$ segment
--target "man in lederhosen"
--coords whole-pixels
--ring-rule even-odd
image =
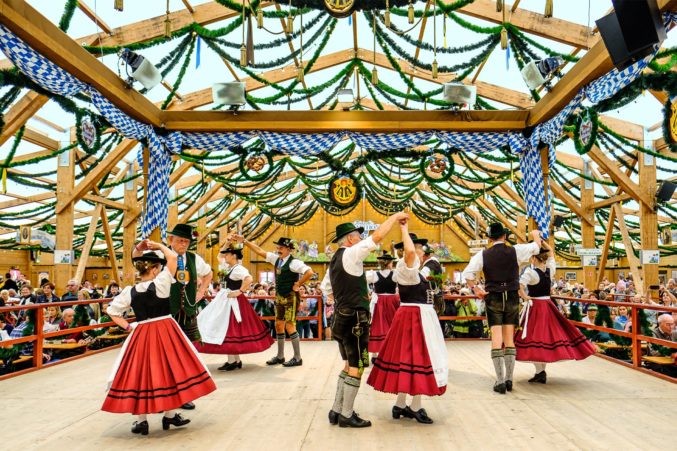
[[[487,319],[491,332],[491,355],[497,378],[493,390],[501,394],[512,391],[512,378],[515,362],[516,351],[513,339],[515,327],[519,324],[519,266],[528,264],[531,257],[540,253],[541,239],[540,232],[536,230],[532,232],[534,241],[528,244],[519,244],[511,246],[505,242],[509,233],[500,223],[493,223],[488,227],[489,248],[473,256],[462,274],[468,285],[475,295],[485,300]],[[477,273],[484,271],[485,289],[477,285]]]
[[[275,324],[278,354],[266,362],[269,365],[281,364],[286,367],[302,366],[302,359],[300,353],[300,338],[296,329],[297,311],[300,300],[299,295],[299,287],[307,282],[314,274],[311,268],[299,259],[295,258],[291,255],[294,245],[290,238],[281,237],[274,243],[277,247],[276,252],[267,252],[254,243],[250,242],[240,235],[236,235],[236,239],[246,245],[255,253],[264,258],[275,267],[275,287],[276,291],[275,308]],[[294,356],[288,362],[284,359],[285,330],[291,339],[294,352]]]
[[[328,270],[323,279],[321,286],[323,293],[333,297],[335,304],[334,321],[332,327],[332,338],[338,342],[341,355],[345,365],[338,378],[337,389],[333,407],[329,412],[329,422],[344,427],[362,428],[371,426],[371,422],[360,418],[354,411],[354,402],[360,386],[362,370],[368,361],[369,315],[370,300],[363,262],[382,240],[395,223],[409,219],[407,213],[396,213],[384,221],[372,235],[364,240],[361,239],[362,227],[356,227],[351,223],[344,223],[336,227],[336,234],[333,242],[337,242],[340,247],[332,258]]]

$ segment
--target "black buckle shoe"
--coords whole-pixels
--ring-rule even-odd
[[[148,435],[149,431],[149,426],[147,421],[143,421],[141,422],[134,422],[132,427],[131,432],[135,434]]]
[[[404,407],[406,408],[401,408],[397,406],[393,406],[392,411],[392,415],[394,419],[399,419],[401,416],[407,418],[414,418],[414,415],[412,410],[407,406]]]
[[[220,371],[232,371],[236,369],[242,368],[242,363],[243,362],[239,361],[237,362],[225,363],[225,364],[217,369]]]
[[[407,407],[412,414],[413,414],[413,418],[418,422],[424,424],[432,424],[433,420],[427,415],[427,413],[424,408],[421,408],[421,409],[417,411],[413,411],[410,407]]]
[[[188,410],[194,410],[195,408],[195,404],[191,402],[188,402],[181,406],[181,409]]]
[[[494,391],[501,394],[505,394],[506,392],[506,384],[504,383],[500,383],[496,382],[493,388]]]
[[[372,423],[368,420],[365,420],[359,417],[355,411],[349,419],[341,414],[339,415],[338,420],[339,427],[344,428],[350,427],[351,428],[361,428],[370,427]]]
[[[284,367],[288,367],[301,366],[302,364],[302,359],[297,359],[294,357],[288,361],[282,364]]]
[[[174,417],[170,418],[163,416],[162,420],[162,424],[163,430],[169,430],[171,425],[178,427],[188,424],[192,420],[183,418],[179,413],[176,413]]]
[[[335,425],[338,424],[339,420],[339,413],[332,410],[330,410],[328,416],[329,422],[331,425]]]
[[[506,390],[509,392],[511,392],[513,387],[513,381],[511,380],[506,380],[505,382]]]
[[[547,380],[547,375],[545,371],[541,371],[541,372],[535,374],[532,378],[527,381],[530,383],[539,383],[546,384]]]
[[[272,365],[283,364],[285,361],[284,357],[280,358],[282,357],[275,356],[266,362],[267,365]]]

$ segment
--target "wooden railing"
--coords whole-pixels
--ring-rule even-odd
[[[647,369],[642,366],[642,343],[654,344],[675,349],[677,353],[677,342],[668,341],[641,334],[641,326],[639,323],[639,310],[650,310],[663,312],[671,314],[677,312],[677,308],[664,306],[657,304],[651,304],[595,300],[581,299],[572,297],[554,296],[551,298],[556,301],[561,300],[583,304],[592,304],[608,306],[609,308],[627,307],[631,313],[632,328],[630,332],[627,332],[603,326],[599,326],[578,321],[570,321],[576,326],[588,329],[628,338],[632,341],[630,346],[632,357],[632,364],[600,354],[598,356],[607,358],[612,361],[631,367],[635,369],[677,383],[677,379],[655,371]]]
[[[306,321],[317,320],[318,327],[317,328],[317,335],[312,338],[304,338],[303,341],[319,341],[323,340],[323,320],[324,304],[322,295],[305,295],[299,297],[302,299],[317,299],[317,311],[316,315],[310,316],[297,316],[297,323],[301,321]],[[263,296],[258,295],[256,296],[248,296],[248,300],[258,300],[262,299],[269,300],[272,302],[275,300],[275,296]],[[274,321],[276,316],[272,315],[263,316],[260,315],[261,320],[268,321]],[[299,307],[297,305],[297,313]]]

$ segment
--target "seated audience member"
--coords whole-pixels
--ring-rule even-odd
[[[66,293],[62,295],[61,300],[64,301],[78,301],[79,282],[74,279],[70,279],[67,284],[67,289]]]
[[[623,306],[622,306],[618,308],[618,314],[615,319],[614,322],[614,329],[621,330],[625,330],[625,326],[628,320],[628,311],[627,307]]]
[[[42,285],[43,294],[37,298],[36,303],[44,303],[59,302],[60,300],[54,292],[55,286],[52,282],[47,282]]]
[[[33,287],[27,284],[21,288],[20,292],[19,305],[25,305],[32,304],[36,303],[36,299],[33,293]]]
[[[85,307],[90,318],[96,320],[99,316],[100,311],[100,307],[98,303],[91,304],[82,306]],[[89,291],[83,288],[78,292],[78,296],[77,300],[82,301],[91,300],[91,296]]]
[[[26,320],[24,321],[13,329],[10,335],[10,339],[16,339],[35,334],[35,318],[36,310],[28,310],[26,314]],[[20,354],[33,356],[34,342],[30,341],[19,345],[21,348]],[[43,362],[49,361],[51,358],[50,354],[43,353]]]
[[[109,303],[103,303],[101,307],[101,315],[98,321],[99,325],[107,322],[111,322],[111,319],[107,312],[108,307]]]
[[[656,327],[652,330],[654,337],[663,340],[677,342],[677,332],[675,329],[675,322],[672,315],[668,314],[663,314],[658,317],[658,323]]]
[[[51,306],[44,309],[46,310],[44,318],[43,332],[54,332],[60,330],[61,314],[60,308],[57,306]]]
[[[598,307],[594,304],[590,304],[590,305],[587,310],[586,315],[582,320],[583,323],[588,324],[594,325],[598,310]]]
[[[4,290],[0,290],[0,307],[2,307],[7,306],[10,302],[10,297],[9,290],[3,289]]]
[[[83,284],[83,288],[82,289],[87,291],[89,293],[90,299],[98,299],[102,297],[100,292],[98,292],[90,281],[86,280]]]
[[[677,296],[676,296],[669,291],[668,290],[664,290],[660,299],[662,305],[667,306],[677,306]]]
[[[63,310],[61,320],[59,324],[59,330],[64,330],[70,328],[74,318],[74,309],[72,308],[67,308]]]
[[[111,282],[108,287],[105,294],[104,298],[112,298],[120,294],[120,289],[119,285],[115,282]]]
[[[76,305],[73,310],[74,310],[73,320],[69,328],[76,328],[96,324],[96,321],[92,320],[85,305]],[[77,332],[65,339],[63,343],[68,343],[89,344],[95,337],[93,331],[86,331],[82,332]]]

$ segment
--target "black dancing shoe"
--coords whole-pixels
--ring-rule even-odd
[[[224,365],[218,368],[219,371],[232,371],[236,369],[242,368],[242,363],[243,362],[240,361],[236,362],[228,362],[224,364]]]
[[[163,416],[162,420],[162,424],[163,430],[169,430],[171,425],[178,427],[188,424],[192,420],[183,418],[178,412],[174,417],[170,418]]]
[[[280,357],[276,356],[266,362],[267,365],[272,365],[283,364],[285,361],[284,357]]]
[[[393,406],[392,411],[392,415],[394,419],[398,419],[401,417],[410,418],[414,418],[414,414],[412,410],[407,406],[404,407],[406,408],[401,408],[397,406]]]
[[[149,431],[149,426],[147,421],[142,421],[140,422],[134,422],[132,427],[131,432],[135,434],[148,435]]]
[[[195,404],[191,402],[188,402],[184,404],[179,408],[186,410],[194,410],[195,408]]]
[[[339,420],[339,416],[340,414],[332,410],[330,410],[328,416],[329,422],[331,425],[335,425],[338,424]]]
[[[545,371],[541,371],[541,372],[535,374],[532,378],[527,381],[530,383],[539,383],[546,384],[547,380],[547,375]]]
[[[361,428],[370,427],[372,423],[368,420],[365,420],[359,417],[355,411],[349,419],[341,414],[339,415],[338,420],[339,427],[344,428]]]
[[[426,411],[422,407],[419,411],[414,411],[409,407],[406,408],[413,414],[413,418],[418,422],[424,424],[432,424],[433,420],[428,416]]]
[[[288,361],[283,363],[282,366],[287,367],[301,366],[303,361],[301,360],[303,359],[297,359],[294,357]]]
[[[493,388],[494,391],[501,394],[505,394],[506,392],[506,384],[504,383],[500,383],[496,382]]]
[[[506,389],[508,392],[512,392],[513,385],[513,381],[511,380],[506,380],[505,383]]]

